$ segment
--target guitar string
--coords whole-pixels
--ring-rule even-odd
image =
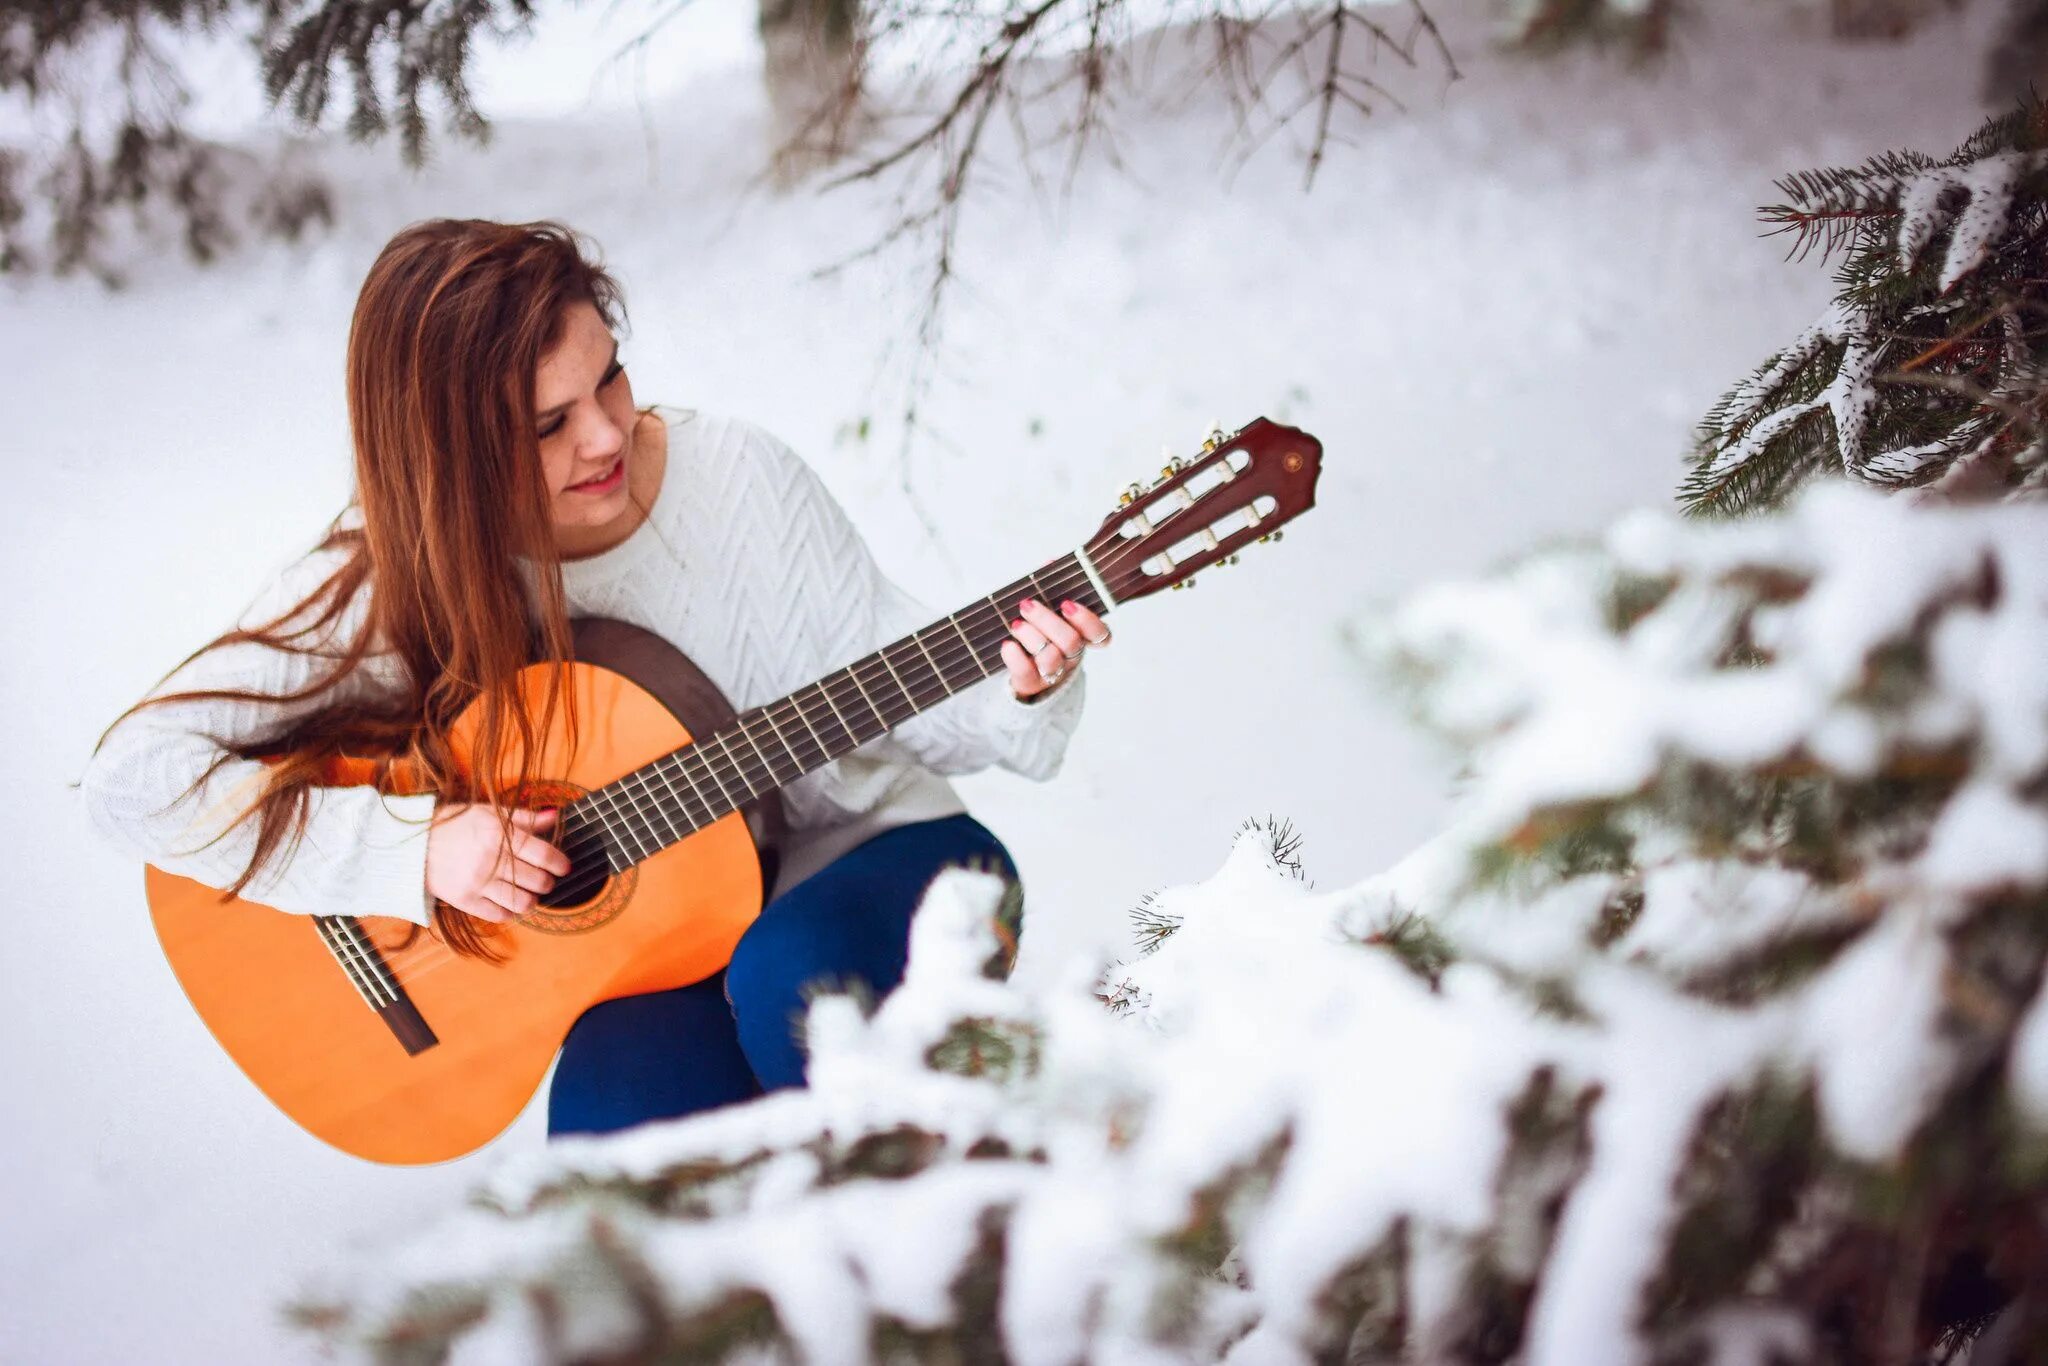
[[[884,682],[893,682],[895,694],[911,704],[913,716],[990,675],[985,672],[969,682],[955,684],[949,676],[963,663],[981,664],[985,646],[942,646],[943,664],[923,639],[925,633],[944,630],[935,623],[789,695],[735,717],[732,722],[699,744],[667,754],[589,794],[591,809],[600,824],[585,825],[589,836],[560,846],[580,863],[609,845],[631,856],[634,852],[606,818],[616,818],[627,840],[643,846],[642,857],[652,855],[636,824],[661,848],[725,815],[704,799],[687,764],[700,761],[706,777],[716,784],[730,811],[763,793],[756,780],[763,774],[773,780],[769,787],[779,787],[826,761],[830,747],[823,741],[804,706],[804,694],[815,692],[833,714],[841,733],[857,747],[868,741],[860,739],[838,704],[853,710],[856,693],[867,712],[884,722],[883,735],[910,718],[887,723],[867,686],[872,684],[885,700],[891,695]],[[1078,562],[1056,574],[1026,576],[1012,586],[1032,586],[1043,597],[1063,596],[1086,588],[1091,582]],[[914,645],[943,691],[935,698],[905,684],[888,652],[894,647],[902,655],[905,669],[917,674],[919,666],[904,644]],[[687,830],[678,829],[666,808],[669,803],[691,821],[697,820],[682,792],[669,779],[672,770],[690,785],[710,819]],[[746,795],[735,802],[726,790],[708,750],[715,742],[724,750],[729,773],[745,785]],[[799,770],[799,774],[785,779],[751,727],[765,721],[769,738]],[[818,759],[807,762],[783,732],[786,719],[789,733],[800,738],[809,732]],[[1103,560],[1114,573],[1133,551],[1120,546]],[[996,607],[992,593],[982,600],[995,615],[1007,620],[1008,612]],[[669,840],[662,840],[660,828],[649,818],[649,808],[670,830]],[[742,740],[760,762],[747,759],[734,739]],[[1011,637],[1008,631],[989,639],[991,645]],[[963,640],[956,613],[948,621]],[[1058,585],[1053,592],[1044,587],[1046,581]],[[820,713],[818,724],[831,725]]]
[[[733,775],[746,784],[749,795],[744,800],[750,800],[771,788],[763,788],[756,792],[756,778],[764,773],[771,779],[777,779],[772,786],[777,787],[795,779],[778,779],[773,765],[760,750],[752,735],[746,728],[746,720],[742,717],[738,717],[725,728],[707,737],[702,743],[706,745],[726,739],[736,727],[761,758],[761,764],[757,767],[734,757],[732,746],[726,745],[728,762],[732,765]],[[394,958],[388,955],[386,960],[394,977],[401,985],[412,982],[417,982],[420,978],[460,956],[447,947],[444,941],[438,938],[431,938],[427,945],[407,952],[402,958]],[[971,662],[978,663],[982,656],[979,650],[971,649],[964,645],[957,645],[939,653],[941,662],[934,670],[934,678],[942,689],[936,695],[917,701],[914,705],[913,716],[957,693],[961,688],[947,686],[948,676],[960,665]],[[577,887],[579,895],[586,874],[599,865],[585,862],[590,854],[602,851],[608,844],[606,836],[611,834],[608,828],[605,833],[596,835],[594,839],[572,846],[568,845],[560,846],[568,854],[573,848],[572,858],[579,866],[571,873],[572,886]],[[1064,571],[1058,576],[1048,576],[1042,580],[1036,575],[1030,576],[1032,582],[1038,586],[1041,593],[1052,596],[1041,584],[1048,582],[1061,584],[1056,593],[1064,595],[1078,590],[1081,585],[1089,582],[1085,572],[1077,563],[1072,570]],[[657,851],[708,826],[737,808],[740,803],[735,803],[727,810],[688,831],[678,832],[672,840],[657,843]],[[640,777],[638,770],[614,781],[614,785],[622,784],[628,779],[637,779],[641,784],[641,793],[650,796],[650,800],[657,799],[661,795],[654,791],[650,781]],[[821,757],[829,753],[829,749],[814,737],[814,746],[820,758],[818,762],[807,768],[805,772],[811,771],[831,760]],[[615,874],[610,870],[608,861],[603,863],[606,870],[603,875],[588,880],[589,889],[594,890]],[[656,763],[686,755],[698,746],[694,743],[682,750],[663,756]],[[842,720],[839,727],[849,740],[856,740],[854,729]],[[803,760],[785,742],[784,747],[792,761],[802,764]],[[659,832],[649,823],[643,822],[652,838],[659,841]],[[768,707],[757,709],[764,717],[770,714],[777,704],[771,703]],[[855,665],[850,665],[837,672],[849,673],[864,661],[856,661]],[[625,817],[614,804],[614,815],[623,823]],[[878,721],[884,719],[870,702],[869,707]],[[1105,560],[1113,567],[1116,559],[1123,556],[1105,556]],[[720,794],[730,803],[731,794],[724,791],[721,783]],[[1015,638],[1006,632],[1004,636],[991,642],[999,645],[1001,639]],[[884,734],[903,723],[899,721],[884,729]],[[684,815],[691,820],[697,819],[684,808]],[[852,699],[850,694],[841,699],[852,705]],[[879,683],[881,674],[873,674],[873,681]],[[909,691],[903,690],[906,700],[910,699]],[[823,680],[811,686],[823,687]],[[650,857],[653,851],[649,851],[640,857]],[[802,716],[801,708],[796,707],[798,717]],[[595,832],[599,827],[591,826],[587,828]],[[1102,571],[1105,566],[1098,564],[1098,572]],[[808,688],[796,690],[800,693],[810,690]],[[655,766],[643,764],[643,769]],[[1114,587],[1111,596],[1117,596]],[[631,849],[622,850],[630,855]],[[983,674],[983,679],[993,675]],[[778,702],[791,700],[779,698]],[[973,685],[962,683],[961,687]],[[670,795],[675,795],[673,788]],[[848,746],[854,749],[857,745]]]
[[[828,761],[829,749],[804,707],[804,694],[815,690],[838,717],[838,729],[856,748],[863,742],[837,705],[854,708],[853,695],[844,691],[849,684],[861,695],[863,708],[885,724],[883,734],[904,722],[887,723],[866,685],[871,684],[887,700],[884,678],[895,684],[894,694],[911,704],[914,716],[973,684],[953,682],[950,676],[965,662],[981,663],[982,651],[952,646],[935,653],[918,638],[937,628],[929,626],[910,636],[942,691],[934,697],[925,682],[912,689],[887,655],[890,648],[903,645],[898,641],[836,672],[845,678],[827,678],[741,715],[702,741],[703,755],[693,755],[698,743],[663,756],[589,794],[595,819],[558,846],[584,871],[596,868],[592,856],[612,846],[631,856],[626,840],[646,847],[650,836],[657,850],[706,826],[768,790],[758,780],[765,775],[777,788]],[[1076,592],[1088,580],[1078,564],[1057,574],[1018,580],[1048,597]],[[744,785],[747,794],[735,802],[725,789],[709,751],[714,744],[725,750],[727,772]],[[726,811],[715,811],[686,765],[698,761],[729,806]],[[700,820],[682,791],[669,778],[673,770],[695,793],[707,819]],[[784,778],[769,753],[777,747],[800,772]],[[671,807],[692,823],[690,830],[678,829],[670,814]],[[907,651],[898,649],[913,675],[919,670]],[[751,727],[766,722],[767,733],[757,736]],[[735,739],[742,740],[755,757],[749,760]],[[652,816],[670,829],[666,840]],[[816,757],[807,760],[801,751],[812,749]],[[809,747],[800,742],[807,732],[812,737]],[[983,600],[992,606],[993,593]],[[829,726],[820,713],[817,722]],[[1047,581],[1058,587],[1048,592]]]
[[[917,644],[931,665],[933,677],[942,686],[938,695],[927,700],[914,699],[890,666],[886,654],[889,645],[842,668],[826,679],[820,680],[780,699],[736,717],[728,726],[706,738],[705,743],[720,742],[724,748],[731,771],[748,787],[748,796],[705,823],[686,831],[677,830],[659,804],[663,794],[654,788],[653,781],[642,773],[666,763],[681,765],[690,761],[687,757],[699,746],[695,743],[663,756],[607,785],[607,789],[597,789],[587,795],[586,799],[594,799],[593,808],[599,822],[605,822],[605,813],[598,803],[610,807],[610,813],[623,827],[628,817],[616,797],[604,796],[608,788],[619,787],[626,798],[635,801],[633,815],[644,815],[636,800],[643,795],[654,805],[655,813],[663,816],[672,833],[671,839],[650,850],[644,848],[645,842],[635,837],[634,842],[644,845],[641,860],[704,828],[756,797],[796,779],[778,779],[774,766],[747,727],[746,715],[758,713],[761,719],[769,720],[772,728],[776,708],[784,707],[793,713],[795,719],[802,721],[820,758],[813,768],[804,768],[804,774],[831,761],[823,757],[829,750],[812,727],[810,718],[803,712],[799,696],[805,692],[816,690],[832,710],[842,732],[850,742],[848,752],[869,741],[857,740],[854,728],[845,721],[836,704],[840,701],[852,705],[852,694],[837,697],[830,689],[852,683],[866,707],[877,720],[884,719],[862,685],[861,668],[879,662],[898,685],[897,692],[913,704],[912,717],[949,698],[973,683],[966,683],[956,687],[949,686],[951,673],[958,665],[982,662],[982,649],[966,639],[959,622],[960,612],[955,612],[945,620],[955,627],[954,635],[962,640],[961,646],[948,645],[939,651],[937,660],[932,659],[932,652],[920,638],[927,632],[940,629],[940,623],[934,623],[905,638]],[[386,960],[394,980],[401,984],[413,981],[459,957],[438,938],[432,938],[427,947],[409,953],[400,961]],[[1041,597],[1052,597],[1072,594],[1093,586],[1093,581],[1078,555],[1068,557],[1070,566],[1042,579],[1037,572],[1013,582],[1013,586],[1028,583],[1037,589]],[[1131,586],[1137,580],[1123,581],[1122,576],[1132,558],[1140,554],[1141,542],[1151,538],[1147,535],[1128,539],[1125,543],[1115,547],[1094,563],[1097,574],[1106,582],[1117,581],[1110,595],[1120,603],[1126,598],[1120,590]],[[619,845],[609,823],[584,827],[591,832],[591,838],[578,842],[571,860],[583,865],[572,871],[572,877],[593,866],[582,862],[592,854],[604,852],[608,847],[621,847],[621,852],[632,853]],[[734,758],[730,737],[735,729],[762,761],[757,771],[746,760]],[[998,609],[994,603],[995,593],[990,593],[968,610],[978,615],[984,605],[1006,624],[1009,619],[1007,611]],[[678,791],[666,783],[665,775],[660,775],[669,789],[667,794],[688,819],[694,820]],[[803,763],[778,729],[773,730],[777,741],[794,762]],[[589,883],[593,890],[616,873],[610,868],[609,860],[604,860],[605,874]],[[769,787],[755,790],[754,775],[758,770],[772,780]],[[1002,640],[1015,638],[1008,632],[1007,625],[1003,636],[991,638],[991,643],[999,647]],[[880,734],[885,734],[912,718],[907,717],[886,726]],[[659,841],[659,831],[650,823],[642,821],[648,833]],[[716,783],[716,774],[708,758],[703,762],[708,774]],[[883,673],[875,672],[866,680],[880,686]],[[720,796],[731,803],[731,794],[719,783]],[[699,789],[697,795],[709,814],[710,808]],[[1059,585],[1055,590],[1048,590],[1043,586],[1046,581]],[[629,780],[637,785],[637,791],[627,790]],[[992,671],[973,681],[978,682],[993,675]],[[411,971],[399,972],[400,962]],[[563,846],[564,852],[569,852],[569,846]]]
[[[837,704],[844,700],[850,708],[854,698],[834,691],[850,683],[872,715],[885,723],[875,739],[904,722],[887,723],[865,685],[871,681],[880,689],[884,672],[897,684],[899,693],[911,704],[913,717],[972,683],[955,686],[947,675],[963,660],[948,644],[946,665],[938,665],[923,640],[924,633],[940,628],[935,624],[906,637],[932,665],[934,676],[942,686],[941,697],[928,702],[913,697],[888,657],[889,645],[837,671],[833,679],[820,681],[750,712],[768,723],[770,733],[800,771],[788,780],[780,777],[745,715],[703,740],[704,754],[693,753],[700,747],[695,744],[662,757],[586,796],[599,825],[586,826],[590,837],[562,847],[579,864],[587,863],[591,854],[617,847],[635,863],[722,817],[697,785],[688,765],[700,760],[705,777],[715,785],[729,812],[809,771],[776,724],[777,708],[786,707],[811,735],[820,757],[816,766],[829,762],[826,746],[802,706],[801,694],[813,690],[824,701],[854,749],[863,744]],[[1106,579],[1109,573],[1120,573],[1134,555],[1140,555],[1156,529],[1178,514],[1198,505],[1191,496],[1183,503],[1168,509],[1157,524],[1148,522],[1142,534],[1125,538],[1094,564],[1097,575]],[[1066,558],[1067,564],[1051,580],[1061,585],[1056,593],[1047,593],[1036,571],[1009,586],[1015,588],[1030,584],[1041,597],[1055,597],[1082,590],[1094,583],[1081,561],[1088,551],[1085,545]],[[669,779],[668,768],[674,768],[695,793],[710,819],[685,831],[678,828],[664,803],[664,794],[683,815],[686,822],[696,822],[687,802]],[[723,747],[731,773],[746,785],[746,796],[734,801],[707,750],[713,742]],[[754,770],[743,756],[736,758],[732,741],[735,731],[761,762],[761,770],[773,781],[765,788],[755,788]],[[956,613],[946,619],[966,646],[966,659],[979,663],[982,648],[967,640]],[[1000,620],[1007,620],[1007,610],[997,606],[991,593],[982,599]],[[670,831],[665,841],[649,814],[650,810]],[[1262,520],[1253,509],[1244,530],[1255,528]],[[1224,511],[1223,515],[1253,507],[1256,496],[1250,502]],[[1225,482],[1240,477],[1225,466]],[[609,858],[605,860],[605,877],[614,874]],[[1220,553],[1223,547],[1211,537],[1211,549]],[[1008,637],[1008,631],[991,638],[990,644]],[[640,846],[637,856],[624,841]],[[647,839],[635,827],[636,820],[644,829]],[[981,674],[982,679],[994,672],[992,668]],[[1135,515],[1143,516],[1142,502]],[[882,672],[872,672],[878,663]],[[619,828],[611,827],[615,817]]]
[[[403,966],[412,970],[403,974],[399,972],[400,962],[388,960],[393,978],[401,984],[410,981],[416,981],[426,974],[460,956],[448,949],[442,939],[431,939],[428,947],[408,953],[402,961]],[[1139,553],[1140,547],[1137,542],[1143,538],[1133,538],[1125,544],[1114,548],[1095,563],[1097,572],[1106,582],[1116,576],[1119,586],[1111,589],[1111,596],[1121,602],[1125,596],[1117,589],[1130,587],[1133,581],[1122,581],[1121,577],[1131,558]],[[1077,591],[1093,583],[1077,558],[1073,558],[1072,567],[1061,571],[1058,575],[1048,576],[1049,581],[1062,585],[1054,592],[1047,592],[1037,574],[1027,576],[1028,580],[1039,588],[1040,595],[1047,596],[1063,595]],[[943,685],[947,683],[947,675],[958,665],[968,662],[980,662],[981,652],[969,642],[960,647],[949,647],[941,652],[945,662],[934,670],[934,677]],[[749,785],[749,796],[742,800],[750,800],[761,794],[753,791],[750,774],[754,771],[744,766],[744,762],[733,760],[731,746],[726,744],[728,762],[732,763],[736,774]],[[640,777],[638,770],[615,781],[613,785],[623,784],[626,779],[637,779],[641,785],[640,791],[654,799],[660,795],[653,790],[651,781]],[[796,693],[758,710],[764,717],[770,715],[778,703],[789,703],[796,712],[799,719],[804,719],[808,727],[808,720],[794,700]],[[858,667],[869,659],[879,659],[882,652],[878,651],[861,660],[855,661],[853,665],[846,666],[837,672],[846,675],[858,686]],[[958,688],[947,688],[936,697],[915,708],[913,715],[957,693]],[[735,724],[741,733],[756,750],[757,754],[761,753],[750,732],[746,731],[744,719],[736,718]],[[804,689],[798,689],[799,693],[815,688],[825,695],[829,705],[834,699],[825,686],[825,679]],[[659,763],[668,760],[678,760],[697,747],[693,744],[654,762]],[[734,726],[730,725],[724,730],[706,738],[707,744],[715,740],[726,740]],[[772,779],[776,777],[773,766],[762,753],[762,769]],[[840,728],[849,740],[854,740],[854,730],[841,719]],[[612,873],[607,862],[605,876],[598,878],[590,884],[593,889],[601,885]],[[689,832],[677,832],[672,843],[707,826],[699,826]],[[1006,632],[1003,636],[992,638],[990,642],[999,646],[1001,640],[1015,638]],[[947,619],[956,625],[955,634],[964,637],[958,629],[957,617],[961,614],[957,612]],[[612,804],[614,814],[623,822],[624,816],[614,800]],[[787,780],[778,780],[762,792],[781,786],[783,782],[796,780],[792,778]],[[993,594],[985,596],[982,602],[988,604],[994,611]],[[911,639],[935,628],[935,624],[919,630]],[[820,756],[827,752],[825,747],[820,742],[817,746]],[[597,842],[600,849],[604,847],[604,836],[599,836]],[[658,837],[658,832],[649,824],[648,833]],[[1007,612],[996,612],[997,616],[1007,621]],[[725,792],[720,784],[721,795],[730,801],[730,794]],[[882,719],[879,712],[869,705],[878,720]],[[879,683],[881,674],[874,674],[872,681]],[[591,852],[587,843],[581,847],[586,853]],[[652,851],[646,851],[640,857],[651,857]],[[821,760],[816,766],[820,767],[831,760]],[[730,810],[713,819],[714,822],[725,814],[730,814]],[[842,699],[851,704],[851,695]],[[885,733],[896,726],[889,726],[881,733]],[[981,609],[978,603],[973,610],[977,612]],[[851,747],[857,748],[864,740]],[[791,749],[791,758],[797,757]],[[1026,580],[1019,580],[1015,583],[1021,584]],[[983,674],[984,679],[993,674]],[[642,768],[650,768],[655,765],[651,764]],[[894,725],[902,725],[901,720]],[[597,791],[590,796],[598,796]],[[864,689],[861,696],[866,696]],[[668,847],[664,844],[658,847]],[[612,833],[607,829],[606,834]],[[671,795],[675,795],[672,788]]]
[[[929,626],[906,638],[918,652],[914,655],[898,641],[780,699],[742,713],[702,741],[703,753],[691,756],[697,742],[659,758],[589,794],[598,823],[587,823],[571,842],[558,845],[580,865],[608,845],[634,854],[610,823],[615,820],[632,843],[646,845],[642,830],[662,847],[721,817],[686,766],[696,761],[732,810],[763,793],[758,780],[765,773],[777,787],[796,779],[781,777],[770,753],[777,748],[801,773],[823,764],[832,747],[818,734],[818,726],[835,727],[856,747],[864,742],[845,713],[864,711],[885,723],[883,734],[904,722],[888,722],[873,697],[901,697],[916,715],[986,677],[955,683],[951,676],[965,663],[981,664],[982,650],[953,645],[935,651],[919,638],[938,627]],[[1086,583],[1085,571],[1064,571],[1060,576],[1032,577],[1027,582],[1045,596],[1070,594]],[[725,750],[726,773],[743,783],[747,794],[735,802],[725,788],[710,749],[715,745]],[[696,823],[687,792],[670,779],[681,777],[709,819],[682,831],[669,816],[670,807]],[[902,658],[904,669],[914,674],[927,671],[943,691],[931,697],[928,681],[908,686],[888,653],[893,647]],[[813,715],[805,709],[806,694],[815,692],[833,716]],[[670,839],[661,840],[662,825],[669,827]],[[755,734],[754,725],[766,725],[763,734]],[[806,760],[805,749],[818,757]]]
[[[591,856],[602,852],[608,847],[621,847],[622,843],[608,827],[592,824],[584,827],[591,832],[592,837],[574,844],[558,846],[571,855],[573,861],[578,865],[570,876],[574,880],[570,885],[580,888],[588,873],[601,865],[606,869],[603,875],[588,879],[588,886],[593,890],[600,886],[610,877],[616,875],[610,868],[608,861],[589,862]],[[387,955],[387,960],[394,975],[401,984],[416,981],[427,973],[459,956],[447,947],[444,941],[438,938],[431,938],[428,945],[406,952],[402,958],[394,959]],[[914,715],[957,693],[960,688],[947,688],[948,677],[957,667],[970,662],[979,662],[981,655],[979,651],[969,649],[963,645],[954,645],[950,649],[937,652],[939,662],[932,674],[943,690],[936,695],[917,699]],[[764,773],[771,779],[776,777],[774,765],[762,753],[760,766],[733,757],[732,747],[727,745],[727,754],[733,775],[746,784],[749,795],[742,800],[751,800],[757,795],[770,789],[763,788],[756,792],[758,778]],[[1057,577],[1048,575],[1042,580],[1035,575],[1030,577],[1035,584],[1056,583],[1061,585],[1056,591],[1061,594],[1069,594],[1088,582],[1086,574],[1077,564],[1073,570],[1065,571]],[[760,754],[758,747],[743,718],[736,717],[726,728],[707,737],[703,743],[707,746],[723,739],[736,728]],[[651,801],[661,795],[654,790],[651,781],[639,776],[640,770],[613,781],[615,785],[624,784],[627,779],[634,779],[640,784],[639,795],[648,795]],[[731,808],[689,831],[679,831],[673,840],[659,843],[656,848],[663,848],[708,826],[737,808],[740,803],[735,803]],[[812,771],[830,760],[821,758],[830,751],[822,742],[814,738],[812,746],[820,757],[819,761],[804,771]],[[789,702],[796,694],[792,694],[790,698],[780,699],[764,708],[756,709],[764,718],[770,715],[778,704]],[[681,750],[662,757],[663,760],[677,759],[698,747],[694,743]],[[839,727],[849,740],[854,740],[856,736],[852,726],[840,721]],[[612,816],[622,824],[628,817],[614,801]],[[651,823],[643,820],[650,836],[658,840],[660,834]],[[808,728],[809,718],[803,718],[801,707],[792,703],[792,707]],[[793,761],[804,763],[786,743],[784,747]],[[837,699],[852,706],[852,694],[845,694]],[[851,665],[837,672],[848,673],[864,661],[856,661],[856,665]],[[824,680],[818,684],[810,685],[803,689],[798,689],[798,693],[809,691],[811,687],[823,687]],[[720,795],[730,802],[731,794],[724,792],[721,784]],[[879,683],[881,675],[875,672],[871,680]],[[879,711],[869,707],[877,719],[882,719]],[[775,782],[774,786],[780,787],[783,781],[795,781],[791,778]],[[697,819],[684,808],[684,814],[691,819]],[[1041,586],[1039,591],[1050,596],[1050,592]],[[588,795],[597,798],[602,789]],[[650,858],[653,851],[649,851],[641,856]],[[631,855],[632,850],[622,848],[622,852]],[[1105,560],[1115,563],[1112,557],[1106,556]],[[1001,639],[1014,638],[1006,633]],[[643,764],[643,769],[655,766]],[[603,814],[599,812],[598,819],[603,820]],[[1098,572],[1104,567],[1098,564]],[[681,797],[675,797],[679,804]],[[963,683],[960,687],[971,686]],[[983,678],[991,676],[984,673]],[[836,686],[844,688],[843,683]],[[925,630],[934,629],[928,626]],[[1000,644],[999,640],[992,643]],[[887,729],[894,729],[893,725]]]

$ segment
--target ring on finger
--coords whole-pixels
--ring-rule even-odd
[[[1063,652],[1063,657],[1069,664],[1080,659],[1083,652],[1082,650],[1077,650],[1073,652]]]

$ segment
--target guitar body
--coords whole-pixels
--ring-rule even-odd
[[[501,961],[456,956],[435,936],[395,917],[324,918],[282,913],[151,866],[145,880],[155,929],[177,978],[216,1039],[269,1099],[314,1136],[362,1158],[393,1164],[431,1163],[465,1155],[501,1133],[531,1099],[574,1021],[596,1002],[691,984],[719,971],[763,903],[781,834],[779,797],[772,792],[615,875],[579,904],[540,910],[501,927],[480,923]],[[661,638],[622,622],[578,622],[575,663],[530,666],[513,685],[536,709],[549,672],[562,668],[574,697],[580,732],[573,754],[559,723],[547,733],[539,771],[551,778],[533,804],[572,799],[710,733],[734,714],[714,685]],[[378,1010],[342,962],[361,941],[334,941],[337,924],[366,938],[408,1006]],[[457,740],[473,728],[474,706],[457,724]],[[336,781],[364,781],[368,764]]]

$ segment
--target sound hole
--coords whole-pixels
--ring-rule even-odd
[[[542,895],[536,910],[518,918],[518,925],[552,935],[583,933],[609,922],[623,911],[637,883],[638,869],[633,865],[614,875],[605,871],[602,853],[594,849],[576,861],[570,873],[558,880],[556,888]],[[588,794],[587,790],[563,780],[538,782],[521,791],[517,804],[524,807],[565,806]],[[576,844],[576,833],[572,830],[569,843]]]

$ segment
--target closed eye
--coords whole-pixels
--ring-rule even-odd
[[[623,361],[615,356],[611,365],[600,379],[597,388],[602,389],[608,387],[623,374],[624,366]],[[540,426],[537,436],[543,440],[561,430],[566,418],[559,415]]]

